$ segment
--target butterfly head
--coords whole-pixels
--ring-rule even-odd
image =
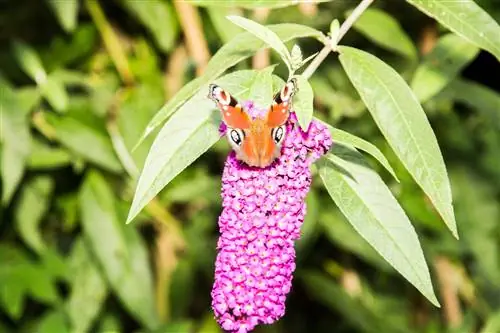
[[[291,100],[293,95],[297,90],[297,83],[295,79],[291,79],[285,85],[275,96],[271,104],[263,116],[251,117],[248,112],[238,101],[227,92],[217,85],[213,84],[209,86],[209,96],[216,104],[222,114],[222,118],[227,127],[226,135],[229,142],[235,152],[238,159],[249,165],[263,168],[268,166],[280,155],[281,147],[286,135],[286,122],[290,114]]]

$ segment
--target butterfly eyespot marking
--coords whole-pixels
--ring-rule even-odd
[[[285,126],[281,126],[272,129],[271,134],[273,140],[277,145],[281,143],[284,138],[285,134]]]
[[[244,134],[241,130],[237,129],[232,129],[230,130],[229,131],[229,137],[231,141],[235,144],[239,146],[242,144],[244,136]]]

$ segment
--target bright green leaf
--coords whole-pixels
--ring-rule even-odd
[[[47,1],[57,18],[60,24],[64,29],[64,30],[68,32],[72,32],[76,27],[78,11],[79,7],[79,0],[47,0]]]
[[[71,283],[71,289],[66,306],[67,312],[74,332],[87,332],[98,315],[108,293],[107,283],[99,270],[95,265],[95,261],[87,245],[82,239],[78,239],[74,246],[70,257]]]
[[[105,275],[109,281],[113,289],[127,310],[148,329],[155,329],[160,324],[155,307],[155,300],[153,288],[153,281],[146,248],[135,228],[125,226],[117,217],[116,205],[113,193],[102,176],[95,171],[90,171],[87,175],[80,193],[80,204],[84,234]]]
[[[455,33],[463,37],[480,48],[490,52],[500,61],[500,26],[491,16],[472,0],[449,1],[437,0],[406,0],[410,3],[426,14],[435,19],[440,23]]]
[[[307,79],[300,75],[296,76],[297,80],[298,90],[293,98],[293,109],[297,116],[298,121],[301,128],[306,132],[308,128],[313,116],[313,105],[314,93],[311,86],[307,80]]]
[[[410,85],[413,91],[417,97],[422,103],[428,100],[438,93],[448,84],[476,57],[479,52],[479,48],[460,37],[454,34],[448,34],[440,38],[430,54],[426,56],[425,60],[417,69]]]
[[[214,80],[226,70],[241,61],[255,54],[255,52],[264,47],[267,47],[265,43],[250,33],[246,32],[238,35],[222,47],[219,50],[211,59],[207,66],[203,75],[187,84],[161,108],[149,123],[140,139],[136,145],[136,147],[155,129],[162,123],[203,86]],[[281,40],[285,42],[292,39],[306,37],[322,38],[321,32],[306,26],[295,24],[278,24],[268,26]]]
[[[255,76],[250,79],[249,91],[246,95],[259,107],[267,108],[271,104],[273,97],[274,93],[272,83],[272,73],[275,66],[270,66],[266,68],[257,72]]]
[[[61,311],[55,310],[48,313],[49,314],[44,314],[36,325],[31,331],[39,333],[70,333],[70,329],[67,325],[65,314]]]
[[[179,31],[179,27],[176,19],[174,10],[171,3],[167,1],[159,0],[138,1],[136,0],[123,0],[124,6],[132,15],[136,16],[147,29],[151,32],[160,48],[166,52],[171,50],[178,35]]]
[[[396,19],[384,11],[376,8],[368,8],[354,24],[353,27],[372,41],[380,46],[393,51],[399,54],[407,57],[411,60],[417,60],[417,51],[412,41],[400,25]],[[347,18],[352,12],[352,11],[345,13]]]
[[[434,294],[429,272],[417,235],[407,216],[388,188],[378,174],[368,167],[362,156],[356,151],[341,145],[334,145],[331,153],[317,163],[321,179],[333,200],[355,229],[379,254],[436,306],[440,306]]]
[[[50,198],[54,185],[53,180],[47,176],[40,176],[33,179],[23,187],[20,199],[15,211],[15,220],[17,229],[21,237],[30,248],[39,254],[45,250],[46,246],[38,229],[39,224],[48,208]]]
[[[344,68],[372,115],[376,123],[390,145],[405,167],[428,196],[454,236],[458,238],[455,218],[453,210],[450,184],[445,165],[435,135],[421,106],[409,87],[396,71],[371,54],[352,48],[342,46],[340,50],[340,60]]]

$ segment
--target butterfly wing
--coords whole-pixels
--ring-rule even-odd
[[[243,109],[236,99],[223,89],[219,86],[215,84],[211,84],[209,87],[209,97],[214,101],[221,112],[224,123],[229,127],[239,129],[249,129],[251,122],[251,120],[247,113]]]
[[[297,81],[295,78],[291,78],[285,85],[275,96],[266,116],[266,122],[268,126],[272,128],[281,126],[287,121],[289,116],[292,98],[297,90]]]

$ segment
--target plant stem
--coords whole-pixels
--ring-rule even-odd
[[[326,38],[324,43],[326,44],[323,48],[302,74],[308,80],[326,58],[332,50],[336,51],[337,46],[340,41],[349,30],[355,22],[363,13],[375,0],[362,0],[347,19],[343,22],[339,30],[338,36],[336,41],[331,40],[331,38]]]

